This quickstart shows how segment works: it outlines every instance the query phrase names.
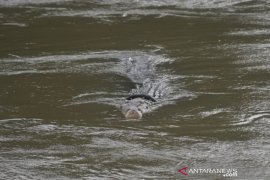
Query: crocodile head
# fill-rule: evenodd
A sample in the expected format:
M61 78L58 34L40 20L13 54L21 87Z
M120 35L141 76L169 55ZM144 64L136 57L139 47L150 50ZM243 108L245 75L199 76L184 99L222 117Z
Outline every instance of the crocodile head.
M122 111L122 112L127 119L141 119L143 114L149 110L150 101L140 98L135 98L137 99L126 100L125 103L123 103L121 107Z

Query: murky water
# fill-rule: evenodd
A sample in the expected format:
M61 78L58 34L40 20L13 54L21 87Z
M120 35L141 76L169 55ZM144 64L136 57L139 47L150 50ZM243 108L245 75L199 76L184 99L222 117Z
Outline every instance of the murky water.
M47 0L0 0L0 147L0 179L164 179L229 179L222 174L190 174L186 176L176 171L184 167L206 169L212 168L237 169L237 176L230 179L270 179L270 146L269 142L270 98L270 3L266 0L172 0L101 0L97 1ZM137 75L125 72L125 64L129 59L133 59L151 63L154 67L151 78L165 81L170 94L155 111L145 115L141 120L126 120L118 108L120 102L124 100L135 86Z

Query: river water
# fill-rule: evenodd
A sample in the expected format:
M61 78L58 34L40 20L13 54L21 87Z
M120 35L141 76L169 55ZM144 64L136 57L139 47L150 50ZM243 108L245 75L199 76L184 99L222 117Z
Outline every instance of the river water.
M268 0L110 0L75 0L0 0L0 165L0 179L182 179L269 179L270 175L270 75L270 4ZM165 82L170 95L160 104L159 108L143 116L142 120L126 120L119 109L119 102L126 98L135 86L136 77L142 78L146 74L128 74L125 70L125 63L134 59L142 62L151 62L154 68L151 77ZM237 171L228 178L221 173L194 173L187 171L188 177L177 171L185 166L189 169L221 169Z

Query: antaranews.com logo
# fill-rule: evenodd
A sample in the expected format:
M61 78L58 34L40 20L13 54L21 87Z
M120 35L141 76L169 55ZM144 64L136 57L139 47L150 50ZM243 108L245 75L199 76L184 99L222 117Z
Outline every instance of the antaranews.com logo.
M237 169L231 168L228 169L224 168L190 168L187 166L184 167L178 170L178 172L185 176L188 176L194 174L219 174L225 177L236 177L237 175Z

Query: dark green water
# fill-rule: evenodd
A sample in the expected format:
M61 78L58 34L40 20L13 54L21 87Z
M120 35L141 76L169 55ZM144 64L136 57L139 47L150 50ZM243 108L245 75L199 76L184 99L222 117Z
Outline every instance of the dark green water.
M178 0L130 0L94 1L42 0L38 1L16 0L0 0L0 174L0 179L167 179L269 179L270 175L270 77L270 3L266 0ZM121 64L130 58L150 60L157 63L155 79L166 79L172 92L170 101L153 112L145 115L141 120L125 120L121 112L117 107L135 85L123 71ZM237 169L237 176L225 177L221 174L191 174L185 176L176 171L186 166L203 169Z

